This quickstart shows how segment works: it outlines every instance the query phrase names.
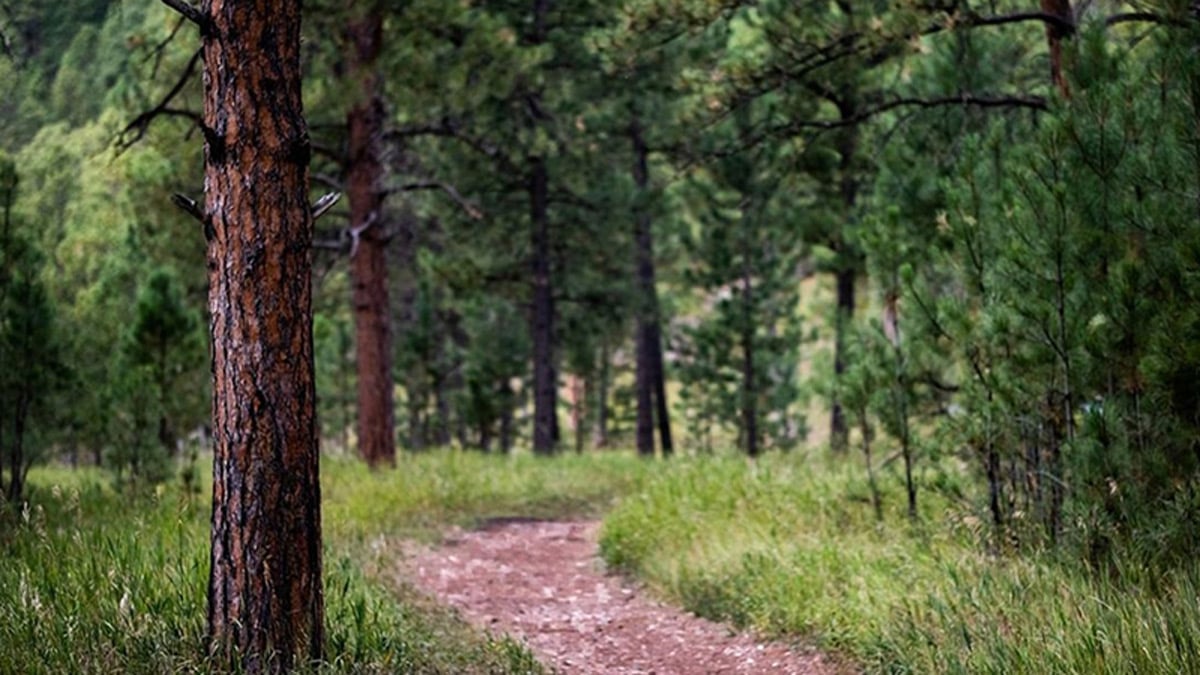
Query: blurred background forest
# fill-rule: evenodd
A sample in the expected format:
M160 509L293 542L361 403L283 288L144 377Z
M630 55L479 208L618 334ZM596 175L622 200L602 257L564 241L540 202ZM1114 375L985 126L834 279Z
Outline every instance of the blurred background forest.
M339 191L344 197L315 225L315 336L322 449L391 464L395 452L442 448L547 454L635 447L641 454L834 456L865 471L850 493L882 520L889 495L917 522L931 497L990 554L1059 550L1084 569L1195 569L1200 493L1200 11L1190 2L936 0L793 2L714 0L411 2L305 3L305 110L313 143L313 197ZM0 2L0 484L10 504L20 504L26 472L36 461L99 465L130 491L161 483L203 448L209 411L204 231L171 197L203 195L198 37L158 1Z

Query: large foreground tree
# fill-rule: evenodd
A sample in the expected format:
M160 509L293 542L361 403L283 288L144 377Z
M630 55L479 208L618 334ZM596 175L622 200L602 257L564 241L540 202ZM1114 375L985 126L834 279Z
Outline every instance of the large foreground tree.
M216 662L250 672L290 670L295 664L322 658L324 642L320 515L311 307L312 211L308 202L310 143L300 103L300 0L205 0L198 9L177 0L163 0L199 25L203 39L204 73L205 205L191 209L203 224L206 237L212 343L214 460L211 568L208 592L208 638Z

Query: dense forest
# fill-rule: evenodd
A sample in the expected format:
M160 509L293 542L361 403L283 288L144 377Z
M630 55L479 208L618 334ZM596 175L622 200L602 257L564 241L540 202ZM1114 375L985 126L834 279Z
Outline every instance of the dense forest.
M191 491L213 461L218 486L243 474L221 447L227 420L289 416L316 426L325 456L352 456L385 473L408 453L475 452L506 456L636 451L643 459L742 456L758 461L786 453L802 466L851 465L866 478L839 497L862 501L882 523L897 502L913 535L965 523L979 554L1002 559L1053 555L1086 573L1119 578L1127 568L1196 572L1200 467L1200 6L1183 0L899 1L582 0L251 3L257 9L215 17L221 2L64 0L56 3L0 2L0 485L6 511L21 513L31 466L99 466L121 494L143 495L181 475ZM217 89L241 86L276 107L303 112L295 129L265 120L236 147L225 144L239 129L212 126ZM226 43L275 5L287 5L276 24L296 27L297 90L250 43L243 53ZM280 340L281 356L222 357L258 331L220 318L237 311L313 338ZM220 213L216 193L242 205L240 189L261 205L249 217L267 244L234 237L236 217ZM241 388L241 369L299 368L309 350L310 372L270 390ZM283 269L279 286L254 287L240 302L229 265ZM227 166L291 133L291 155L236 173ZM302 509L316 498L283 489L280 509ZM252 80L215 81L226 71L254 72ZM320 574L319 513L311 553ZM321 642L319 597L310 631Z

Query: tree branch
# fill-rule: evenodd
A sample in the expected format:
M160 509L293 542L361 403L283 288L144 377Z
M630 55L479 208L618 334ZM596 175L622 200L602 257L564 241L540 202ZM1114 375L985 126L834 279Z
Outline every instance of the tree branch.
M440 190L444 192L475 220L481 220L484 216L483 212L477 207L462 196L460 192L452 185L443 181L422 181L403 185L387 190L388 194L399 192L407 192L423 190Z
M783 125L772 127L772 131L812 128L826 130L856 125L876 116L897 108L905 107L930 108L954 106L968 106L984 108L1023 108L1044 111L1048 110L1048 104L1045 99L1039 96L1012 95L1000 96L979 95L964 93L958 95L926 99L920 98L901 98L890 100L847 117L827 120L795 120Z
M190 59L182 75L174 86L154 108L140 114L123 129L118 136L117 143L117 148L119 152L129 148L143 138L153 121L161 116L172 116L185 117L199 124L202 120L200 115L193 112L171 107L171 102L179 95L191 78L202 55L202 50L197 50Z
M202 32L207 31L210 26L208 18L197 8L184 0L160 0L166 5L177 12L200 28Z
M967 27L995 26L1034 21L1044 23L1060 30L1067 34L1073 33L1076 28L1075 24L1055 14L1044 12L1016 12L1010 14L991 16L969 15L952 22L951 28L960 25ZM942 29L931 29L925 34L934 34Z
M341 196L341 192L330 192L319 198L311 207L312 217L314 222L327 213L339 200Z

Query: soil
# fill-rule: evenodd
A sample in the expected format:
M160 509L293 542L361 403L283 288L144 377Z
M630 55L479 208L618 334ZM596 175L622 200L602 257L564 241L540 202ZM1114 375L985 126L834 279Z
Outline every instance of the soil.
M752 673L813 674L843 671L819 652L759 640L721 624L705 620L653 599L627 579L605 572L597 553L598 523L586 521L556 522L508 519L491 521L480 530L451 532L440 547L412 551L401 564L400 573L420 590L459 610L469 622L490 632L507 634L523 641L544 665L556 672L575 674L748 674Z

